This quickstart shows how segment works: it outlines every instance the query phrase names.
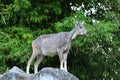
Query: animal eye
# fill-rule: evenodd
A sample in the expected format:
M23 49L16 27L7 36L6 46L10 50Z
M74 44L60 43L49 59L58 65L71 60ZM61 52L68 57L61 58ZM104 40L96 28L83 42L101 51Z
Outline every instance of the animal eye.
M78 27L81 28L82 28L82 26Z

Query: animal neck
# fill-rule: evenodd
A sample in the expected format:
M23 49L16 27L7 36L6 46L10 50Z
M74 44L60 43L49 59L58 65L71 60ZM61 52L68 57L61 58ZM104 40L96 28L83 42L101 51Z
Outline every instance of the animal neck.
M75 28L69 32L69 36L70 40L71 40L75 39L77 35L76 30L76 28Z

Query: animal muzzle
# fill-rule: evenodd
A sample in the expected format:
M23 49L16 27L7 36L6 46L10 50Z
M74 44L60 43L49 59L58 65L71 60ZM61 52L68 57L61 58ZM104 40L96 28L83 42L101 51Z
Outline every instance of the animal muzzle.
M88 35L88 32L87 32L82 35L86 36Z

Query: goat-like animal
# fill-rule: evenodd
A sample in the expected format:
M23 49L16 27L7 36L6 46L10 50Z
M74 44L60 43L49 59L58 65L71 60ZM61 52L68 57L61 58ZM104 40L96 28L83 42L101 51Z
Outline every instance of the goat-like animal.
M86 29L85 28L82 23L81 23L77 21L76 23L75 21L75 28L69 32L62 32L54 34L40 35L42 36L40 36L32 42L32 46L33 52L29 60L28 60L26 72L29 74L30 65L35 58L37 58L37 60L34 65L34 73L37 73L38 71L38 67L42 60L44 56L51 56L58 55L60 60L60 69L67 71L67 57L69 52L70 46L71 48L71 43L74 38L76 38L77 35L86 35L87 33Z

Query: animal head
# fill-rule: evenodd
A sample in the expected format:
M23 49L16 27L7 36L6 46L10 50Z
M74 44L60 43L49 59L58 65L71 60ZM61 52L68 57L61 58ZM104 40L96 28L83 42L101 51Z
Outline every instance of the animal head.
M83 35L87 35L87 31L82 22L81 24L80 22L76 21L75 24L75 26L77 34Z

